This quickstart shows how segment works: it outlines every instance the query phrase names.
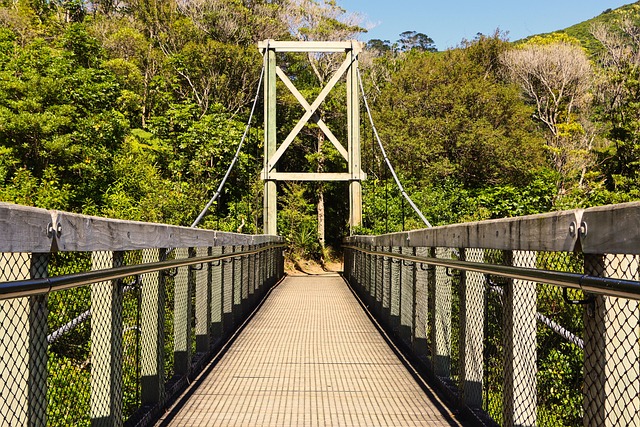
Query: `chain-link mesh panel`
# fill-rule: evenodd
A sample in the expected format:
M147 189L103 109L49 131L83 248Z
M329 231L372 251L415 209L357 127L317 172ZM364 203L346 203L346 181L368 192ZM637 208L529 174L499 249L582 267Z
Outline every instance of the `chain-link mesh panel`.
M227 284L228 313L232 312L232 303L243 308L238 317L248 313L250 296L276 280L282 268L275 264L282 260L274 249L254 256L235 257L235 262L228 260L223 275L221 262L157 272L111 280L35 296L0 301L0 334L0 376L3 385L0 404L0 423L4 425L50 425L54 426L102 424L112 425L128 419L144 405L164 403L165 381L175 376L177 354L183 371L190 369L190 356L195 350L197 331L207 338L222 324L224 286L223 277ZM38 254L20 253L0 253L0 282L41 278L157 262L166 259L165 250L148 249L139 251ZM171 260L197 255L177 248L169 252ZM197 310L203 323L199 330L193 313ZM181 352L181 345L185 340L187 352ZM213 287L217 275L218 288ZM208 351L210 345L201 347Z
M211 263L212 286L210 300L211 298L211 325L212 343L221 338L223 331L222 327L223 317L223 307L222 303L223 293L223 276L222 265L223 261L218 260ZM219 247L212 248L212 253L217 255L222 253L222 249Z
M583 344L583 311L585 296L581 291L567 290L565 296L561 287L539 283L536 288L537 292L537 382L537 425L546 426L564 425L569 426L577 426L582 424ZM583 273L583 259L581 255L572 253L538 252L536 259L536 267L547 270Z
M242 301L243 310L245 313L249 313L249 287L250 283L249 266L249 256L243 256L241 259L241 267L242 277L241 281L242 291L241 297ZM247 250L250 248L244 245L243 250Z
M431 323L431 348L432 364L435 375L444 378L450 378L451 360L451 325L452 282L449 270L443 267L436 267L434 280L431 286L431 294L429 299L432 301L433 313L432 312L433 320ZM436 257L446 259L451 259L451 250L447 248L436 248Z
M175 372L174 350L175 344L174 326L175 324L175 274L178 272L174 269L168 270L161 273L164 277L165 291L165 313L164 332L163 334L165 338L164 343L164 378L168 381L174 376ZM172 251L168 258L173 260L176 256Z
M233 281L233 322L234 328L240 325L243 317L242 296L242 291L243 285L242 280L243 276L242 267L242 257L232 257ZM270 260L270 273L273 278L274 275L274 265L271 265L275 260L275 257L271 254ZM235 252L239 252L242 250L242 246L237 246L232 250Z
M474 409L482 407L484 343L483 345L484 332L485 302L486 294L485 279L484 275L476 272L460 272L459 301L459 309L453 311L459 313L459 387L462 402ZM480 263L484 261L484 250L472 248L461 249L460 258L466 261Z
M503 385L505 360L504 349L504 331L502 326L504 322L503 317L506 280L488 277L486 281L486 294L484 337L484 356L483 407L486 413L499 425L503 425ZM492 264L505 264L505 258L504 251L492 250L486 250L484 254L484 262Z
M414 343L413 348L416 355L421 359L426 361L429 354L429 349L427 343L428 331L428 288L429 272L432 268L424 263L416 265L415 305L414 334ZM429 252L428 248L416 248L416 256L428 256Z
M255 296L256 280L256 255L249 255L247 258L247 287L248 299L252 307L256 305L257 301ZM255 245L248 248L252 251L256 249Z
M90 384L91 390L90 409L91 419L100 424L114 423L122 419L122 401L123 391L122 372L123 348L122 344L123 326L123 314L122 310L123 290L119 281L107 281L91 284L91 375ZM96 270L122 266L124 262L124 253L118 252L92 252L92 268Z
M233 258L228 258L223 260L222 259L223 279L223 289L222 293L223 313L223 326L226 333L233 329L233 309L234 287L233 275L234 271L233 266ZM268 266L266 261L268 260L266 250L263 255L265 261L263 265L265 277L265 282L268 278ZM224 248L224 253L229 253L234 250L230 248Z
M177 269L174 281L174 315L173 319L174 323L174 365L175 373L181 376L187 374L190 368L192 355L193 355L192 342L193 333L192 329L193 307L192 270L188 267L182 267ZM176 259L186 259L191 255L188 249L179 248L174 251L176 255Z
M166 316L165 277L164 272L154 272L140 276L140 318L139 322L140 348L140 404L155 404L162 401L164 397L164 388L165 374L164 370L165 348L165 320ZM166 250L148 249L142 252L142 263L152 263L165 259Z
M400 320L400 289L401 285L400 276L402 264L402 260L395 258L391 258L390 266L391 270L390 283L390 305L389 309L390 317L390 321L389 325L396 336L398 335ZM400 248L394 248L391 249L392 253L400 253Z
M432 371L446 383L456 382L461 401L483 418L487 415L500 425L576 426L636 425L640 411L640 308L636 300L586 294L580 290L497 275L420 265L413 270L409 261L382 255L362 256L362 263L354 263L353 282L363 295L379 302L380 310L374 310L381 322L407 342L401 328L411 321L414 354L428 361ZM638 281L640 261L637 255L586 255L570 252L507 251L466 248L460 250L416 248L416 254L444 259L458 258L470 262L510 266L531 270L555 271ZM412 249L402 248L373 247L375 251L407 254ZM354 252L344 260L359 259ZM422 330L424 338L420 341L419 335ZM416 343L425 342L422 349ZM484 408L484 415L476 410Z
M122 351L123 419L128 419L139 407L141 403L141 301L142 277L132 276L121 279L118 284L122 295ZM131 251L124 254L124 265L137 265L143 263L143 251Z
M201 353L209 352L210 347L211 305L211 297L212 275L210 263L206 264L201 264L191 267L195 277L195 332L196 352ZM196 255L199 257L207 256L211 251L207 248L197 248Z
M414 305L415 298L414 281L414 263L403 261L401 265L400 307L400 336L406 346L410 348L412 343L413 329L413 321L415 308ZM402 252L409 255L414 254L411 248L403 248Z
M91 286L85 286L51 293L48 298L48 361L47 398L49 403L47 410L47 421L50 426L90 425L90 374L91 302ZM82 272L91 270L91 253L53 253L49 265L49 276L55 276Z
M390 309L391 301L391 290L392 270L392 266L393 260L389 257L383 257L383 272L382 289L381 312L384 319L388 319L388 313Z
M384 285L386 276L384 272L386 268L385 258L379 254L376 258L376 275L375 298L374 310L379 317L382 313L382 308L384 296ZM380 250L383 248L377 247L376 250Z
M450 269L446 272L450 285L450 363L450 378L455 387L456 391L462 387L461 370L461 350L460 346L461 322L461 282L462 272L454 269ZM451 248L449 258L452 259L460 259L461 254L457 249Z

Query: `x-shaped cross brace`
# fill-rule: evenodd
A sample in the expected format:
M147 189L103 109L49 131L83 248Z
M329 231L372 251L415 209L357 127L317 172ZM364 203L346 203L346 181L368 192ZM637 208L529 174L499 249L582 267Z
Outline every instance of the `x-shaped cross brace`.
M348 153L326 125L316 113L318 109L333 88L351 65L353 59L349 55L347 57L318 96L314 102L310 105L280 68L276 66L276 72L283 82L300 103L306 111L287 137L269 160L268 165L269 170L273 168L302 129L312 118L344 158L348 161L350 157Z

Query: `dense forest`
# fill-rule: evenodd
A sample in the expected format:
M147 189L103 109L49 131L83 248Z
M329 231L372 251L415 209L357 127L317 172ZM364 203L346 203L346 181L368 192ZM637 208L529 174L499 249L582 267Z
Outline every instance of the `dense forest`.
M367 40L360 17L341 8L336 0L0 0L0 201L116 218L190 225L221 182L244 133L260 77L263 60L256 43L262 40ZM512 42L501 30L462 41L456 49L439 51L427 34L408 29L395 41L369 40L360 58L363 84L381 140L408 193L433 225L537 213L640 199L640 1L558 32ZM279 231L286 237L292 257L326 257L325 244L336 247L346 233L383 233L424 226L398 192L375 141L373 129L363 109L361 126L364 181L364 223L360 229L348 230L347 183L282 183L279 187ZM262 232L262 100L260 96L239 160L223 192L202 222L201 227L250 233ZM69 334L49 347L48 420L51 425L89 425L90 324L83 321ZM538 330L541 425L581 425L581 352L567 343L546 344L558 338L547 329ZM317 125L307 125L278 166L281 171L344 171L345 163ZM308 101L316 97L340 63L337 55L282 54L277 61ZM90 308L90 288L51 293L48 300L50 331ZM345 86L343 81L322 105L320 116L340 141L346 139ZM540 285L538 308L572 331L582 331L581 309L548 309L559 298L549 285ZM278 86L278 141L283 140L304 111L284 85ZM51 276L91 269L91 255L57 253L50 263ZM124 416L130 416L139 407L138 376L133 361L124 365ZM135 324L139 301L134 291L124 298L124 323ZM138 360L134 334L124 337L125 360ZM487 295L490 316L500 316L500 299L493 292ZM492 390L485 400L491 414L498 413L499 392ZM171 326L173 285L167 280L167 325ZM581 264L567 253L565 264L581 273ZM502 344L488 341L488 363L498 360L489 352ZM173 348L167 343L167 372L171 372ZM501 321L490 317L486 328L498 330ZM139 254L131 252L127 264L137 263ZM540 259L540 268L553 269L548 260ZM501 374L488 370L493 380Z
M263 60L256 43L267 38L308 40L367 39L358 15L344 10L334 0L0 0L0 201L118 218L189 225L216 189L240 141L257 87ZM397 41L370 40L360 62L365 88L381 138L410 195L434 225L628 201L639 198L640 4L634 3L560 32L511 43L502 31L461 41L457 48L439 52L427 35L412 31L402 33ZM348 191L345 183L287 183L279 186L279 229L300 254L319 255L324 245L316 214L319 209L325 213L327 244L336 245L347 230ZM253 233L261 230L262 109L261 98L238 163L223 193L203 222L202 227ZM422 223L405 205L387 171L363 111L363 164L369 178L364 184L364 225L358 232L382 232L421 227ZM339 171L345 165L316 125L308 125L282 163L285 171ZM277 60L309 100L316 96L340 62L330 55L286 54ZM323 105L320 114L339 139L345 139L344 84ZM280 140L284 139L303 110L283 86L278 99Z

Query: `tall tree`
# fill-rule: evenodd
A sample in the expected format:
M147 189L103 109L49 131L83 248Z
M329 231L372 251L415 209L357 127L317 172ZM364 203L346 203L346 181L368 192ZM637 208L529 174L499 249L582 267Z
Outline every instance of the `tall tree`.
M589 59L577 40L561 34L547 36L538 36L503 53L501 58L507 77L520 86L524 94L534 105L536 110L535 117L547 130L547 144L552 163L559 175L557 186L559 195L564 194L568 180L576 173L583 172L590 161L589 154L594 139L593 128L588 123L588 111L591 100L590 93L593 71Z
M440 180L452 178L468 188L477 188L489 185L521 184L527 181L540 159L541 147L532 125L526 126L531 112L521 101L517 89L503 84L495 73L487 75L484 63L487 58L477 53L490 45L499 52L507 48L505 41L484 38L470 43L466 48L446 51L438 55L415 51L404 57L388 83L384 84L375 103L374 119L393 162L401 165L406 178L427 184Z
M597 110L600 120L608 124L606 135L611 144L598 152L609 189L619 193L640 194L638 183L640 176L640 115L637 108L640 98L640 27L630 19L625 18L614 25L597 25L591 28L591 32L604 48L598 59L601 66L596 91Z
M437 51L435 44L432 38L431 38L425 34L414 31L406 31L401 33L398 43L401 51L405 51L405 52L413 50L426 51L433 52Z

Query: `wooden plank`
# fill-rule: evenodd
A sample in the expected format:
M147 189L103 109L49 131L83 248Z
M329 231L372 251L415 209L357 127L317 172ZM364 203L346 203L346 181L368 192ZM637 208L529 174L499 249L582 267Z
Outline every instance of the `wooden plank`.
M426 229L411 231L408 236L410 246L423 247L456 247L513 250L554 251L574 251L577 240L577 234L570 232L571 223L580 224L582 213L581 209L527 216L451 225Z
M604 206L587 209L583 212L582 220L586 225L587 234L580 237L583 253L600 254L640 254L640 201L620 204Z
M358 41L282 41L266 40L258 42L258 46L259 50L263 51L268 48L278 52L321 52L332 53L345 52L352 49L358 53L363 50L363 43Z
M250 245L253 240L255 236L243 234L237 233L216 231L216 246L231 246Z
M272 172L269 178L279 181L350 181L352 176L348 173L334 173L328 172L324 173L302 172Z
M25 252L46 253L52 251L53 236L47 236L48 225L52 224L53 230L60 230L60 235L56 237L57 251L121 251L153 248L192 247L202 247L228 245L246 245L281 241L281 237L270 235L257 236L159 224L103 218L57 211L53 211L0 202L0 252Z
M254 245L269 243L279 243L283 241L281 237L272 235L267 235L263 234L261 235L253 235L252 238L251 244Z
M391 233L379 236L376 237L373 245L378 246L408 247L408 232L399 232L397 233Z
M149 248L192 247L215 245L215 231L204 230L160 224L109 219L62 212L57 212L56 219L61 231L58 241L58 250L63 251L98 251L102 250L117 251L133 250Z
M48 225L53 224L51 212L43 209L23 206L15 204L0 202L0 252L40 252L42 253L51 251L53 235L48 235Z

